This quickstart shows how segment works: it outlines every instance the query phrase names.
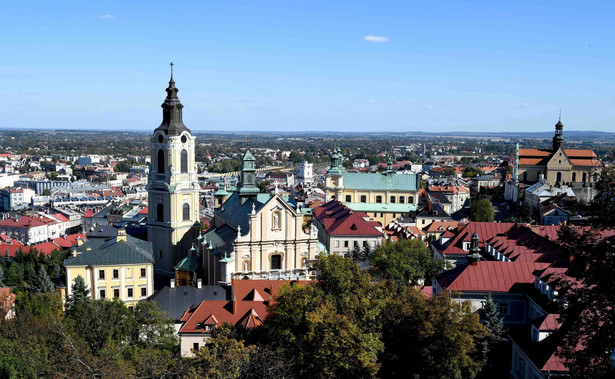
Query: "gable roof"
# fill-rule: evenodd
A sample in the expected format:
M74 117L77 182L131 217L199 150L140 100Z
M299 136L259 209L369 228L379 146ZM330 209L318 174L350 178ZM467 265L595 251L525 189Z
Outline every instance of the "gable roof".
M471 265L461 266L438 275L436 279L444 289L452 291L479 292L497 292L506 293L511 291L516 284L534 284L534 270L540 269L548 267L548 264L544 263L514 262L490 261L482 261L477 265L473 266Z
M227 299L227 289L218 285L210 285L199 288L192 286L179 286L172 288L166 286L152 296L150 300L156 302L159 308L163 311L171 318L175 320L180 320L187 308L196 308L202 301L211 300L223 301Z
M375 227L380 226L377 222L365 220L368 216L364 213L360 212L356 212L351 210L338 201L333 200L328 202L320 207L314 209L314 215L324 227L328 234L333 236L337 235L342 236L352 235L371 236L383 236L382 232Z
M500 233L504 233L514 225L514 223L477 222L470 222L462 227L456 235L444 245L445 247L441 253L447 255L465 255L469 254L469 251L463 250L463 242L469 242L471 235L475 232L477 232L479 239L479 246L484 247L485 241Z

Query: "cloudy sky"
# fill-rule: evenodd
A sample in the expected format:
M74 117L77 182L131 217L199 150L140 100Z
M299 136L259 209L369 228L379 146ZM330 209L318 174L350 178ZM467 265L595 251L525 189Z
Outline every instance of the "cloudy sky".
M314 131L551 131L560 111L567 130L615 130L615 1L410 1L260 0L140 1L2 1L0 8L0 128L67 128L152 130L159 125L171 59L175 64L175 77L184 109L184 123L193 130Z

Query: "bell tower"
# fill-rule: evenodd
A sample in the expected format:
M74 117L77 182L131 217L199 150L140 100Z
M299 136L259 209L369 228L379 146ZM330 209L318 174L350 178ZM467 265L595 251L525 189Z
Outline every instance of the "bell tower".
M191 246L191 242L197 235L199 228L199 188L195 162L195 138L184 124L182 114L183 106L177 96L177 90L173 77L173 63L171 63L171 76L165 101L161 106L163 110L163 121L154 131L151 138L151 167L148 183L148 241L152 242L156 274L173 275L175 265L186 255Z

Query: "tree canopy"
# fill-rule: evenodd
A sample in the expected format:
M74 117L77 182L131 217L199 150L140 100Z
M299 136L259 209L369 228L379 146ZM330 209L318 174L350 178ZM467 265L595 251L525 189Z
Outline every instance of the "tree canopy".
M474 200L469 210L468 215L471 221L484 222L493 222L495 213L490 201L487 199Z

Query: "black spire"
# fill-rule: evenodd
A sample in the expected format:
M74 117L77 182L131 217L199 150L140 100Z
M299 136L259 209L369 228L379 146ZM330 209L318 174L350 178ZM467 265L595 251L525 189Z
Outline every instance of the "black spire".
M564 125L561 121L561 110L558 122L555 125L555 134L553 138L553 152L557 151L562 145L564 141L563 134L563 129Z
M178 90L173 79L173 62L170 63L171 69L171 75L168 88L166 90L167 96L164 102L161 106L163 109L163 120L160 126L155 131L161 130L165 132L165 134L172 135L179 135L185 131L191 134L191 131L183 124L182 113L183 106L180 101L177 95Z

